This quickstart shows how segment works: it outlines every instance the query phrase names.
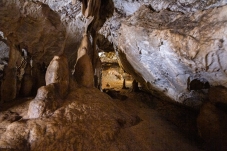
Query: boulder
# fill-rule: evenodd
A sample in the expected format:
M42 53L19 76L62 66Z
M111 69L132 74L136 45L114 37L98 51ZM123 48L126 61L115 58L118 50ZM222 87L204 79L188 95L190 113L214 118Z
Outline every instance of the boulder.
M169 100L170 99L178 102L184 104L185 100L191 100L191 103L186 102L194 106L201 105L206 95L204 89L209 90L207 89L211 86L221 85L226 86L227 80L226 72L227 70L226 59L227 53L226 49L227 43L226 28L227 18L225 14L227 10L227 6L218 7L192 13L184 13L167 10L155 11L149 6L142 6L130 16L124 18L119 12L115 12L115 17L109 20L100 31L102 33L110 40L114 43L115 46L124 69L129 73L146 89L154 95L160 98ZM199 86L195 86L196 80L207 81ZM202 102L197 105L198 100ZM192 90L188 89L191 85Z

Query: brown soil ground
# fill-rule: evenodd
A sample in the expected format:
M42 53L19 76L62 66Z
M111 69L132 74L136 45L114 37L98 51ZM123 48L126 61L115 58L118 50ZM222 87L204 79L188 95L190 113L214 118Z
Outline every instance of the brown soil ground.
M197 137L197 132L196 123L197 111L168 102L162 101L146 93L142 92L130 92L130 90L121 90L120 95L124 95L128 98L123 100L109 98L112 104L117 107L115 114L122 114L121 111L128 116L137 117L130 119L126 119L127 122L123 121L119 120L118 122L122 127L119 132L117 132L113 139L110 138L105 140L106 144L108 141L113 145L107 146L106 150L120 150L131 151L133 150L138 151L144 150L145 151L176 151L181 150L194 151L201 150ZM16 116L26 117L28 106L32 98L23 99L17 100L9 104L1 105L0 120L0 137L6 131L8 126L12 123L19 119L13 118ZM103 99L104 95L100 93L96 90L89 90L79 89L68 98L76 97L78 101L85 94L88 96L85 102L89 104L89 100L90 101L95 98L98 99ZM102 111L96 111L96 115L104 116L100 114L106 114L107 111ZM97 149L94 148L94 150L104 150L106 149L101 148ZM88 147L81 150L89 150ZM124 124L128 122L134 124ZM94 127L99 127L99 125L95 125ZM88 126L88 131L91 131ZM73 100L68 101L72 103ZM94 123L95 124L101 124L99 123ZM67 106L67 103L64 104ZM1 142L0 147L1 149Z

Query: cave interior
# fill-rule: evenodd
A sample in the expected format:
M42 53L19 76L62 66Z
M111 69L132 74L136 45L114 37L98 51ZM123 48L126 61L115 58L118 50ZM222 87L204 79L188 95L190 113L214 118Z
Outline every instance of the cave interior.
M63 151L152 151L175 151L179 150L196 151L227 151L227 145L227 21L227 0L221 0L112 0L9 0L0 0L0 151Z

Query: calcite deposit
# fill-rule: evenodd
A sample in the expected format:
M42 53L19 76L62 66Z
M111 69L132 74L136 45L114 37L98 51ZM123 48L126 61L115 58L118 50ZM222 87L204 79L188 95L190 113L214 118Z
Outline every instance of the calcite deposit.
M227 52L227 0L98 0L0 0L0 82L1 86L0 115L0 150L109 150L113 151L168 150L226 150L226 122ZM109 52L110 56L117 54L110 59L105 56L105 52ZM101 92L95 88L103 89L107 94ZM126 81L135 81L129 85ZM203 139L203 143L195 140ZM188 141L189 136L194 141Z

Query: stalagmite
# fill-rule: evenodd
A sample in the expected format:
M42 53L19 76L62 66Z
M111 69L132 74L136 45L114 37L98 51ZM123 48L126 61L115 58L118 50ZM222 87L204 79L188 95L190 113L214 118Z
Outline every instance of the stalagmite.
M91 61L93 66L93 70L95 82L96 83L95 85L98 89L101 84L100 79L101 79L100 75L101 77L100 70L101 72L100 60L98 56L98 52L96 47L97 35L97 31L99 27L98 23L99 21L99 12L101 5L101 0L82 0L82 12L85 17L88 18L92 16L94 17L94 19L90 26L88 27L91 33L93 39L91 53L92 53L91 57Z
M59 94L61 98L65 98L68 92L69 84L69 71L67 58L63 55L59 56L54 56L54 57L47 69L45 79L46 81L46 85L48 85L52 83L56 83Z
M87 20L87 21L85 29L85 33L84 33L82 41L77 53L77 60L74 68L75 70L74 75L78 84L87 87L92 87L94 86L93 69L91 59L91 53L89 52L92 52L91 43L89 39L89 37L88 33L87 28L92 21L93 19L93 17L92 17ZM90 53L90 57L89 55Z

